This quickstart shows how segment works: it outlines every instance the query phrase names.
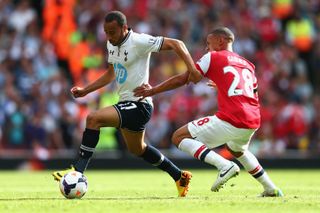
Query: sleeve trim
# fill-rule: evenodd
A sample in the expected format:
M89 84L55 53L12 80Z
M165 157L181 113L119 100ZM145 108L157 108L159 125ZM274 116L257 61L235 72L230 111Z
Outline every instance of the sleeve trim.
M161 49L164 42L164 37L161 37L162 39L158 49L158 51L159 53Z

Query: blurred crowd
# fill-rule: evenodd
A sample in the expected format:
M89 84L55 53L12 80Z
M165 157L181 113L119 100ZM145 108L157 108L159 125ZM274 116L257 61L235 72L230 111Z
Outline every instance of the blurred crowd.
M29 150L45 160L61 150L77 150L85 124L85 118L89 111L115 103L117 99L113 84L76 101L71 96L69 90L74 85L83 86L99 77L106 69L106 43L103 27L104 15L111 10L120 10L126 14L129 26L136 32L167 36L183 40L196 61L205 53L206 36L215 26L228 26L235 34L234 51L252 61L256 66L261 106L262 125L254 137L250 148L260 157L286 157L315 156L320 152L320 0L315 0L80 0L0 0L0 156L11 151ZM190 85L158 95L154 97L155 110L146 132L147 142L163 149L173 149L170 140L173 131L189 121L205 115L212 114L217 110L216 91L208 87L204 81L196 85ZM169 52L153 53L150 69L150 84L154 85L174 75L185 71L184 63L176 56ZM98 149L123 149L123 142L116 129L103 127Z

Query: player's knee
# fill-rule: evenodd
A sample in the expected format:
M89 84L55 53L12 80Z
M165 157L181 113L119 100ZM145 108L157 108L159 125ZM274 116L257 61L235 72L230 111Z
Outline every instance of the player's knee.
M233 151L227 144L226 146L228 150L234 157L238 158L242 156L243 154L243 152L239 152Z
M90 128L97 128L97 122L98 124L97 119L97 117L95 112L90 112L92 113L89 113L86 119L86 126Z
M188 138L192 138L192 137L188 130L187 126L184 126L180 128L174 132L171 139L172 139L172 143L177 147L179 147L179 145L182 141L183 139Z
M173 134L171 139L173 144L177 147L178 147L182 139L181 136L182 135L178 132L180 131L175 131Z

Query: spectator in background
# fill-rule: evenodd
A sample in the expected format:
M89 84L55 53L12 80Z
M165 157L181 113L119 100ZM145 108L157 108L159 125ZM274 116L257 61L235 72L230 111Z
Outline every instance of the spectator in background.
M279 20L275 18L271 12L271 8L266 5L262 5L264 6L259 7L259 18L257 22L257 27L258 35L259 40L263 46L268 43L275 44L277 43L280 38L281 28L281 24Z
M296 7L294 11L293 16L291 19L289 19L286 25L286 36L287 42L295 47L299 53L300 57L304 60L307 65L308 69L308 76L311 81L311 82L315 83L313 79L314 75L311 69L311 60L310 62L312 50L314 44L315 38L315 32L314 25L312 21L309 17L303 16L302 11L298 9L300 7Z
M288 43L293 45L300 53L310 52L311 49L314 41L315 36L315 32L314 27L312 22L309 18L305 17L301 14L301 11L296 8L293 14L293 15L292 19L289 19L286 26L286 38Z
M29 1L18 1L18 2L14 10L10 15L8 19L8 23L10 27L11 27L17 32L20 34L22 34L25 32L28 25L37 18L35 10L31 8Z
M312 156L319 155L320 151L320 113L319 109L320 105L320 97L319 95L315 95L313 100L314 112L313 118L310 123L311 123L309 129L308 134L310 142L309 145L309 149L311 153L310 156Z

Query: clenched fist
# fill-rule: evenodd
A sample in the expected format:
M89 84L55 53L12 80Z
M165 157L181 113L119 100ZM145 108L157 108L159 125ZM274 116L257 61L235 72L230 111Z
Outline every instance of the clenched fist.
M87 93L84 89L85 88L74 86L76 87L71 88L71 90L70 90L74 98L83 97L88 94Z

